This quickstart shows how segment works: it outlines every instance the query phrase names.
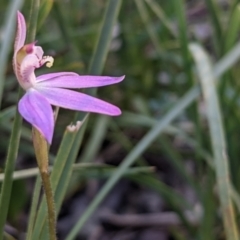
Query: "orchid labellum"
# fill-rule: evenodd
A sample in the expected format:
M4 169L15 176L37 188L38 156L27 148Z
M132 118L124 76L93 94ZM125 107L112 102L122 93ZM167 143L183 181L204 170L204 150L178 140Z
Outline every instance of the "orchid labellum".
M45 74L36 77L34 70L46 64L47 67L51 67L53 63L53 58L50 56L43 56L43 49L39 46L35 46L36 42L30 43L25 45L26 33L26 23L23 15L19 11L17 14L17 31L14 48L13 65L15 74L21 87L27 92L25 94L20 100L18 104L18 109L23 118L40 131L50 145L51 144L54 130L54 120L53 111L51 105L73 110L99 113L114 116L121 114L121 112L119 108L111 104L88 95L67 89L66 88L74 89L83 88L97 87L109 85L117 83L123 80L124 76L119 77L99 76L81 76L73 72L61 72Z

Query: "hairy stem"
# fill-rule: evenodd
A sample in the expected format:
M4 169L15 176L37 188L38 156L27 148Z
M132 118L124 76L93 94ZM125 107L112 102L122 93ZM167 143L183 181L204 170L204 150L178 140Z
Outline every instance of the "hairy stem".
M48 209L48 219L49 231L50 239L52 240L56 240L56 223L55 210L55 206L53 194L50 180L50 176L48 171L41 171L42 182L46 198Z
M48 145L46 141L39 131L37 129L33 128L33 140L36 157L42 180L42 182L46 198L47 205L48 209L48 218L49 232L50 240L56 240L56 218L55 207L54 198L51 185L50 177L48 169Z

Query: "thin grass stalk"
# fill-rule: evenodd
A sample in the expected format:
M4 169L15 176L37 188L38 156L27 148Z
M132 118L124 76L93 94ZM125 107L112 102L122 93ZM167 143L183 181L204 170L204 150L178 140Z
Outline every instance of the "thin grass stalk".
M103 20L100 29L99 33L94 50L94 53L92 58L91 61L89 69L89 74L96 75L101 74L103 70L104 64L105 64L110 45L112 38L112 32L118 16L121 7L122 1L122 0L115 1L113 0L109 0L106 6L106 10L105 11ZM86 92L89 93L93 93L90 91Z
M175 10L175 14L177 18L178 26L178 32L180 43L180 49L184 63L184 69L187 76L188 87L189 85L190 87L193 83L193 79L191 67L191 60L188 48L188 42L187 24L185 16L186 16L185 9L185 1L183 0L177 0L179 1L174 1L173 3Z
M226 239L231 240L238 240L238 233L236 223L235 215L231 198L231 191L230 176L226 146L222 120L220 108L214 82L214 75L212 70L211 63L209 58L203 49L199 45L193 44L190 47L193 56L196 62L198 74L200 80L205 101L206 105L207 114L210 130L211 139L215 165L216 171L217 183L223 218Z
M236 78L239 77L235 75L236 73L234 68L233 70L226 73L224 75L220 85L219 86L219 96L221 96L220 100L222 105L227 106L226 109L228 109L226 115L231 115L232 117L225 122L225 127L229 133L235 130L236 126L235 122L238 122L240 120L237 114L236 107L240 90L239 86L236 82ZM228 52L234 45L237 41L237 39L240 27L240 3L237 3L228 16L227 29L225 29L224 34L226 37L222 39L224 44L224 53ZM236 187L239 188L238 184L239 182L239 174L234 170L239 169L239 161L235 157L239 153L237 144L235 144L237 140L235 137L232 137L232 134L226 134L229 152L229 156L232 160L231 164L232 176L232 180ZM231 87L236 92L231 97L231 101L228 95L228 91Z
M27 237L26 240L32 240L32 234L35 222L35 221L37 210L38 203L40 195L41 187L41 179L39 174L39 170L40 169L36 168L38 176L37 175L34 191L32 201L30 212L28 223L27 233Z
M12 177L15 165L15 162L17 158L19 143L21 129L22 119L17 110L16 111L15 118L14 120L13 127L10 139L8 153L7 152L6 164L4 174L5 172L5 177L3 182L2 184L0 200L0 210L1 214L0 219L0 240L4 239L3 238L3 231L7 216L9 205L11 195L12 185L12 181L13 183ZM22 94L22 91L19 87L19 95L18 93L19 99Z
M104 139L110 119L108 116L101 116L100 114L96 120L92 133L81 156L79 158L80 161L83 162L90 162L93 160L100 148Z
M14 35L15 28L16 22L16 13L18 9L21 9L23 2L23 0L12 0L6 12L5 18L4 23L5 21L4 27L2 31L4 34L4 38L2 38L0 54L0 80L1 78L0 85L0 109L1 107L2 99L5 80L5 72L7 65L8 59L8 55L12 46L12 42Z
M158 3L154 0L145 0L145 1L160 20L163 25L168 29L172 36L176 38L178 34L176 32L172 24L168 19L161 7L159 3Z
M225 52L232 48L232 47L236 41L239 32L240 24L240 3L238 3L234 9L230 17L228 25L229 26L226 31L226 34L224 34L228 37L224 38L225 42Z
M54 1L55 0L41 0L40 5L39 14L38 18L37 29L41 29L40 28L49 14L52 8Z
M160 46L160 41L157 36L155 32L155 31L150 23L150 19L148 14L144 3L143 0L135 0L135 3L140 14L143 22L146 27L146 29L155 48L158 54L161 55L163 51L161 47Z
M205 0L207 6L210 13L210 16L212 23L214 31L214 47L216 51L216 52L220 57L222 53L222 28L220 20L220 10L216 0Z
M192 68L191 66L192 64L188 47L189 42L188 38L187 25L185 6L185 1L183 0L177 0L179 1L174 1L173 5L174 5L176 15L178 23L178 33L180 41L181 51L184 62L184 72L186 73L187 81L187 87L192 87L195 83L194 78L192 72ZM202 136L201 132L202 132L200 125L200 121L198 112L198 108L197 103L194 103L189 109L189 114L195 125L195 130L196 138L200 146L202 141ZM199 153L197 148L196 151L196 159L199 159ZM199 191L198 194L200 194Z
M93 176L98 177L96 178L101 178L101 173L103 173L103 177L111 175L115 170L115 167L111 166L112 165L93 163L76 163L72 165L71 170L72 168L72 173L76 172L80 172L83 178L87 178ZM27 179L33 177L39 176L39 169L37 168L29 168L31 169L18 170L14 172L13 180ZM132 174L141 173L150 171L151 173L154 169L151 167L133 167L135 168L129 170L129 172L125 173L130 175ZM0 174L0 183L4 178L4 174ZM52 172L52 168L50 166L48 171ZM38 187L38 183L36 182L37 187ZM33 197L35 194L34 192Z
M163 49L160 44L160 40L153 26L153 24L150 20L149 14L148 13L145 2L142 1L144 0L135 0L135 3L137 7L139 14L146 28L147 32L159 58L160 59L165 62L169 63L174 64L179 67L182 67L183 63L182 64L182 59L177 55L169 52L167 53L164 52Z
M3 124L5 122L9 122L11 118L13 118L15 114L16 111L16 107L15 106L11 106L11 107L6 108L0 112L0 124Z
M76 45L73 39L72 37L71 39L71 26L69 23L69 19L63 14L65 13L60 2L58 1L54 1L53 8L56 18L58 22L58 25L60 29L62 37L66 46L69 48L69 52L71 56L71 60L79 60L80 56L80 54Z
M232 0L234 1L230 1L229 4L229 15L231 15L234 10L234 9L239 2L239 0Z

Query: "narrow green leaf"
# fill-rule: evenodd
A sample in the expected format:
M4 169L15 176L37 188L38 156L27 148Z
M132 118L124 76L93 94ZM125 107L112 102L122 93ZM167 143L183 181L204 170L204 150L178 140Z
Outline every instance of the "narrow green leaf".
M174 8L175 10L175 14L177 18L178 26L178 32L181 48L182 57L184 61L184 69L187 76L188 87L189 86L191 86L193 82L192 72L191 67L191 61L189 52L188 47L188 34L187 27L186 16L184 0L180 0L176 1L173 1Z
M13 117L16 111L16 107L14 106L7 108L1 111L0 114L0 124L5 123L5 122L9 123L9 119Z
M225 41L225 52L227 52L234 44L237 38L239 32L240 24L240 4L237 4L232 14L231 14L227 30L225 35L228 36L224 39Z
M145 0L146 2L150 7L153 12L155 12L155 13L158 17L163 25L167 28L172 35L172 36L177 37L177 34L175 30L174 29L173 25L168 19L161 7L159 3L158 3L154 0Z
M5 80L5 71L7 66L8 58L9 53L12 46L12 43L15 31L16 19L16 13L19 8L20 10L23 3L23 0L12 0L10 4L6 13L4 22L5 22L4 26L2 30L4 37L1 43L0 54L0 80L1 78L0 85L0 108L2 107L1 106L3 91Z
M216 91L215 86L215 78L211 64L210 60L206 53L199 45L195 44L191 44L190 49L194 58L196 62L198 74L202 88L204 99L206 104L207 116L209 124L210 130L211 139L216 171L217 179L218 190L222 211L225 230L226 236L227 239L232 240L239 239L235 220L235 216L232 202L230 194L230 175L228 163L227 152L224 133L222 120L220 108Z
M37 212L38 203L40 195L42 185L41 183L41 179L39 174L39 170L40 169L36 168L37 171L36 176L38 173L38 177L37 177L34 190L33 195L30 212L29 219L28 223L27 236L26 240L31 240L33 239L32 236L34 226Z
M37 27L37 29L41 28L41 27L48 15L52 8L54 0L41 0L40 4L39 15L39 19Z
M216 0L205 0L207 6L210 14L209 13L212 22L214 33L214 46L218 55L221 55L222 51L222 32L222 28L220 20L220 9Z
M158 38L155 31L152 26L152 24L150 22L150 18L147 12L147 10L143 1L144 0L135 0L135 3L138 9L140 15L146 27L148 33L151 40L154 45L155 48L159 55L162 54L162 48L160 46L160 39L158 39Z
M105 136L107 128L110 118L107 116L103 116L99 115L97 119L95 125L92 130L92 134L89 139L84 150L82 154L79 158L81 162L89 162L93 160L96 155L98 151L101 146L103 140Z

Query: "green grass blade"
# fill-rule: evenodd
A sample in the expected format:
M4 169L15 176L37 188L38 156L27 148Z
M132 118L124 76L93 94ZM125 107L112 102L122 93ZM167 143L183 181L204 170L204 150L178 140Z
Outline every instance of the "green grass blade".
M231 191L229 175L230 175L229 170L225 140L222 120L220 108L214 82L215 79L209 58L203 49L199 45L193 44L190 47L193 56L196 62L198 74L201 84L205 102L206 104L207 116L209 124L210 130L211 139L216 171L217 179L218 191L220 199L225 230L226 235L226 239L232 240L239 239L236 225L234 212L231 198L230 193Z
M181 53L184 63L184 71L186 75L187 81L185 87L190 87L195 84L195 83L192 72L192 63L188 47L189 42L188 37L188 30L186 16L185 6L185 2L184 0L180 0L178 1L174 1L173 3L178 24L178 32L180 43L180 47ZM189 115L194 123L194 132L195 136L200 146L202 142L202 130L200 126L200 121L199 117L197 104L194 103L193 106L190 107L188 111ZM197 148L195 152L196 157L194 158L199 159L199 153Z
M227 52L234 44L237 38L239 32L240 24L240 4L237 4L232 14L231 14L227 30L225 35L228 36L225 39L225 52Z
M52 8L54 0L41 0L40 5L39 13L39 17L37 18L39 18L37 28L38 30L41 27L48 15Z
M7 122L8 124L10 117L11 119L14 115L16 111L16 107L14 106L10 106L12 107L9 107L5 109L0 112L0 124Z
M163 54L162 53L162 50L159 43L160 43L160 41L157 36L153 27L150 23L150 19L148 14L144 3L143 0L135 0L135 3L138 9L140 15L148 33L151 40L155 48L159 55Z
M169 20L168 19L161 7L160 4L159 4L154 0L145 0L148 5L149 5L151 9L158 17L163 25L167 28L172 35L173 37L177 37L177 35L176 31L175 31L173 26Z
M221 55L222 51L222 29L220 21L220 11L219 6L218 6L216 1L214 0L205 0L207 6L210 14L210 16L212 23L214 31L214 46L218 55Z
M89 73L95 75L101 74L102 71L106 60L109 48L112 38L112 34L113 28L116 23L117 18L121 7L122 1L122 0L115 1L113 0L109 0L106 9L106 11L104 15L104 19L102 23L100 35L99 33L94 52L93 57L90 64ZM87 92L91 94L91 91Z
M101 146L102 142L104 139L109 121L111 119L107 116L100 116L102 115L98 116L98 117L94 127L93 128L92 134L89 139L83 152L79 159L80 159L81 162L89 162L93 160L96 155L98 151Z
M40 4L40 0L36 0L34 1L32 0L31 2L30 9L30 13L28 19L27 30L26 43L30 43L34 41L35 41L36 33L37 29L38 17Z
M12 185L12 181L13 183L12 177L15 166L15 161L17 157L21 129L22 119L19 114L17 110L16 111L12 132L9 144L9 149L7 154L5 170L4 173L5 173L5 177L2 186L1 190L0 203L0 210L1 214L0 221L0 239L2 239L3 230L6 219L9 206L9 202L11 195ZM19 90L19 97L21 94L21 90Z
M215 78L217 78L219 77L228 70L236 63L240 56L240 43L237 43L220 61L216 64L213 70Z
M4 27L2 31L4 35L4 37L1 43L0 58L0 104L0 108L2 107L1 106L3 91L5 79L5 72L8 60L8 55L12 46L12 41L14 36L16 21L16 13L19 8L20 10L23 3L23 0L12 0L10 5L9 6L5 16L6 16L4 21L5 23Z
M33 239L32 236L34 226L37 212L38 203L40 195L42 185L41 183L41 179L39 174L39 170L40 169L36 168L38 176L36 180L35 186L34 190L33 195L31 206L30 212L29 219L28 223L27 236L26 240L31 240Z
M76 172L80 174L82 178L88 178L92 177L97 178L104 178L110 175L116 170L114 166L104 164L90 163L76 163L71 166L73 172ZM25 179L38 176L39 174L39 170L36 166L36 168L32 168L28 169L14 171L13 178L13 180ZM126 172L126 175L138 174L140 173L151 172L155 169L151 167L135 167ZM0 182L2 182L4 178L4 174L0 173ZM52 172L52 167L49 167L49 171Z
M181 49L180 48L182 56L182 57L184 61L184 69L187 75L188 86L191 86L192 84L192 78L191 65L191 61L189 52L188 47L188 35L187 26L185 9L184 0L180 0L176 1L173 1L173 3L178 24L178 32Z

